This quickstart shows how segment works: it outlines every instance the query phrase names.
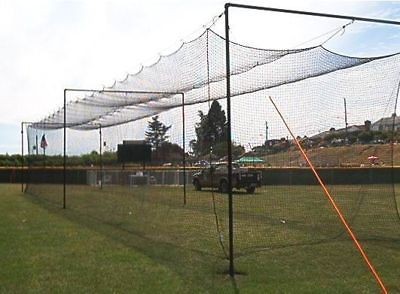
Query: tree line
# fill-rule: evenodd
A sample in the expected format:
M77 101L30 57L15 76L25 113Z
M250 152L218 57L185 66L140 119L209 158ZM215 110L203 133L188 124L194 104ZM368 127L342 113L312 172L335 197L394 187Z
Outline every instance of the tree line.
M224 159L227 154L227 121L225 113L219 102L215 100L212 103L207 113L200 111L198 112L199 120L196 124L195 129L196 138L189 142L190 151L185 155L188 160L192 159L197 160L201 159L210 160ZM166 162L179 163L182 161L183 151L182 147L177 144L170 142L168 132L171 128L171 125L168 126L161 122L158 115L152 117L148 124L145 134L145 141L152 146L152 160L154 164L158 164ZM373 142L386 143L393 140L400 140L398 132L394 138L390 132L373 131L368 129L364 131L354 132L349 134L332 132L321 138L311 140L306 137L298 139L305 148L310 148L318 146L334 146L346 143L349 144L365 144ZM102 162L103 165L118 165L116 152L104 152L101 157L96 150L90 153L77 156L67 156L67 166L89 166L94 165L98 166ZM24 165L49 166L63 166L63 155L28 155L24 157ZM252 151L260 155L285 151L290 147L290 143L286 138L282 138L279 142L271 146L264 145L254 147ZM22 166L22 155L0 155L0 166ZM233 158L236 158L245 153L244 147L233 142L232 147Z
M201 111L197 112L200 120L195 126L196 139L191 140L189 144L191 150L189 156L196 158L206 158L210 156L213 158L221 158L227 155L227 121L225 112L217 100L213 101L207 114ZM152 145L153 151L156 159L172 160L177 159L181 159L182 155L176 159L176 155L183 152L180 146L176 144L173 144L168 141L169 137L167 133L171 126L166 126L164 123L160 122L158 116L154 116L151 121L148 122L148 129L145 133L146 139L147 142ZM232 142L232 150L233 156L239 156L245 152L245 148Z
M227 122L225 112L218 101L213 101L208 113L197 112L200 120L195 126L196 139L191 140L189 144L191 150L185 155L189 158L203 158L208 159L209 155L213 158L220 158L227 155ZM148 124L145 134L145 141L152 146L152 159L153 163L174 162L181 162L183 154L183 150L181 146L170 142L168 132L171 128L171 125L168 126L161 122L158 115L152 117ZM67 166L89 166L94 165L98 166L101 162L105 165L117 165L117 156L115 152L104 152L101 157L97 150L90 153L77 156L67 156ZM63 166L63 155L26 155L24 158L24 165L45 166ZM9 155L0 155L0 166L22 166L22 155ZM232 150L234 157L244 153L244 147L233 143Z

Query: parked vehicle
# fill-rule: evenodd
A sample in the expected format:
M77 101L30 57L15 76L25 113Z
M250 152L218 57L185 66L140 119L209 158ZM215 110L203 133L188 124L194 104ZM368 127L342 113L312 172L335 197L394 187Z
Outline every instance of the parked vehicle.
M203 188L217 188L222 193L227 193L229 189L228 182L228 163L217 163L210 166L193 175L193 184L196 190L200 191ZM247 193L251 194L255 192L256 187L261 187L261 172L255 171L248 171L248 169L239 167L239 164L232 164L232 188L239 189L246 189Z

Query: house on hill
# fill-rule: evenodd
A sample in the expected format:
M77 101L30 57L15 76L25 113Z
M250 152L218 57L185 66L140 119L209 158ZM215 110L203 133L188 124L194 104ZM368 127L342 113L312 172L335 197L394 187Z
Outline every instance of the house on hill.
M346 128L337 129L337 131L335 128L331 128L330 130L322 132L312 136L310 139L314 139L312 140L319 139L323 139L325 136L333 134L345 134L346 132ZM367 121L365 121L364 125L354 125L347 127L347 133L349 134L357 132L365 131L367 130L368 131L371 127L371 123L368 119Z
M376 131L392 131L393 127L393 123L394 125L394 131L400 130L400 117L397 117L395 112L392 116L379 119L379 120L372 124L371 129L371 130Z

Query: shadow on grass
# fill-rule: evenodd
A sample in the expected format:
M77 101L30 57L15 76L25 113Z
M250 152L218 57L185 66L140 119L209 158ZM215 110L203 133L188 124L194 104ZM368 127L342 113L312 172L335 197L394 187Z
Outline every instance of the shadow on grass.
M157 263L167 267L173 272L179 275L185 283L189 292L232 293L240 293L235 279L227 275L227 269L229 265L229 261L223 256L216 253L186 248L177 244L173 244L152 239L141 232L134 229L133 227L128 229L112 221L108 221L104 218L86 214L73 209L63 209L56 206L53 202L24 193L24 197L34 204L46 209L50 213L61 216L70 221L79 224L112 240L118 242L147 256Z
M114 215L114 210L107 206L116 202L104 202L100 208L108 208L103 211L97 209L96 205L101 198L90 202L85 193L85 205L75 208L60 209L55 203L45 199L26 195L27 199L55 214L60 215L71 221L100 233L110 239L121 243L142 253L158 263L167 267L182 278L190 292L233 293L238 293L242 289L248 290L258 286L264 289L277 290L281 288L287 277L291 277L295 272L306 276L310 271L312 279L317 274L325 272L320 270L314 271L312 267L304 269L302 264L308 264L315 259L314 267L318 269L323 264L337 264L329 258L324 258L339 245L345 249L350 248L349 257L354 258L353 262L361 263L359 273L365 273L365 267L343 230L340 226L334 225L339 229L327 235L317 229L327 230L329 223L324 226L304 225L293 220L285 219L284 226L292 232L304 232L313 238L302 240L295 239L291 240L283 239L276 243L259 243L252 247L250 242L244 247L237 246L235 253L235 264L239 271L233 280L227 273L229 262L218 248L217 240L214 235L207 235L207 242L202 243L201 236L198 232L213 223L202 224L206 218L195 219L196 212L203 214L210 210L209 206L204 206L183 207L176 202L168 202L168 197L148 198L149 202L144 201L138 209L145 209L156 200L159 206L165 205L169 208L165 210L158 210L158 224L183 211L181 217L172 222L173 226L178 226L183 222L187 221L190 225L191 232L180 239L174 239L174 233L185 233L185 227L180 230L170 232L171 225L159 232L164 236L157 237L157 220L150 226L146 223L146 219L140 219L140 223L124 223L121 208L126 212L126 203L120 197L116 198L112 195L111 200L119 203ZM278 219L264 213L256 214L245 210L235 213L240 221L240 217L261 224L275 224L283 226ZM394 250L398 247L398 238L389 231L388 233L375 235L368 230L360 240L367 241L375 240L381 243L389 242ZM360 196L359 190L349 218L352 222L357 220L360 213L361 204L374 204L373 199L369 200L364 195ZM337 281L330 283L331 278L328 274L322 275L326 287L335 287ZM254 195L239 191L234 193L235 197L249 199ZM381 262L389 267L392 263L390 257L385 257ZM347 260L341 256L336 257L339 263L347 264ZM227 194L215 193L217 199L221 200ZM276 260L276 270L271 272L271 264ZM389 273L388 281L397 281ZM324 289L324 285L315 285L316 289ZM362 290L363 288L348 288L344 286L343 290L348 289ZM242 229L246 227L251 222L243 222ZM350 267L343 269L352 273L354 269ZM337 267L326 269L327 274ZM296 258L285 258L295 254ZM281 275L275 272L287 271ZM207 195L210 191L206 190L203 194ZM273 283L276 288L269 288ZM151 223L153 218L147 218ZM147 231L153 227L153 232ZM348 276L345 271L342 276ZM366 281L370 281L369 274ZM146 228L141 229L140 224ZM378 249L379 255L383 253ZM215 240L215 246L211 243ZM348 285L341 281L342 285ZM244 273L239 272L244 269ZM298 288L293 287L293 291ZM366 226L361 228L370 228Z

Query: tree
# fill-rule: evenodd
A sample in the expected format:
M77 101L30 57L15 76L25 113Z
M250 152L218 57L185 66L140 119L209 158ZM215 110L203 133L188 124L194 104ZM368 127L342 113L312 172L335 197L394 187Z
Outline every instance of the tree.
M224 142L220 142L213 146L213 154L214 154L220 157L225 156L227 156L228 152L227 147L227 143L225 140ZM239 145L234 142L232 142L232 147L231 149L233 158L236 158L244 154L245 153L245 149L243 146Z
M373 132L369 131L364 131L359 134L358 133L358 138L361 143L364 144L370 143L372 140L373 142L374 136Z
M218 101L215 100L211 105L207 116L208 118L208 129L206 134L209 138L209 139L212 144L219 143L226 140L227 133L227 129L225 111L223 111L221 106Z
M157 116L153 116L151 121L148 122L148 129L145 133L147 143L148 142L149 142L154 150L158 150L161 146L163 143L167 142L169 136L166 135L167 131L171 128L171 126L167 126L161 122L159 121L159 117Z
M226 118L225 113L222 108L218 101L214 100L212 103L207 115L206 115L201 111L199 111L200 122L196 124L195 133L196 131L197 140L191 142L191 146L193 150L196 155L204 155L210 152L213 146L226 140L227 129L226 126Z
M159 147L153 154L154 155L154 159L164 161L165 161L167 158L169 162L181 162L182 160L183 154L183 150L178 144L174 144L169 142L163 142Z
M205 114L201 111L199 111L200 122L197 123L195 130L197 139L190 142L190 146L192 149L195 156L202 156L208 154L211 152L215 155L219 156L223 156L227 154L227 149L226 145L227 137L227 128L225 112L217 100L213 101L207 114ZM244 152L244 148L240 146L233 144L232 145L233 154Z

